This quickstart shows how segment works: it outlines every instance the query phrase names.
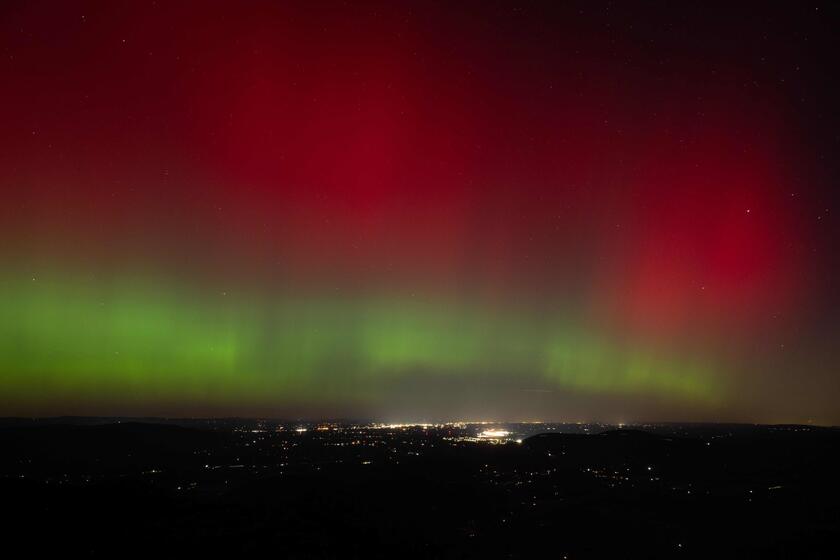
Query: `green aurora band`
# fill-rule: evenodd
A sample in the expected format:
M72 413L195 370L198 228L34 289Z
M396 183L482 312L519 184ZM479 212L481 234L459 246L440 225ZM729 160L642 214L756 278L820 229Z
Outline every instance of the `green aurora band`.
M464 305L422 303L410 298L304 298L248 301L225 294L185 296L177 290L167 290L154 283L110 282L107 288L85 281L5 278L0 295L0 393L19 403L36 404L55 399L88 403L128 402L190 402L209 406L245 403L269 406L292 402L325 402L331 399L363 404L383 399L383 384L406 375L475 375L478 383L488 376L528 375L550 388L581 393L665 398L699 406L717 406L728 396L721 370L707 363L679 361L658 352L599 338L566 320L539 320L519 312L492 312Z

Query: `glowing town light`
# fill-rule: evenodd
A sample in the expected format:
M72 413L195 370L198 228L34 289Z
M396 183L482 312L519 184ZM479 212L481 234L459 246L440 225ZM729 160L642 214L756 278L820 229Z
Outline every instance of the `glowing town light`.
M511 434L508 430L491 429L489 430L485 430L479 433L477 437L486 438L504 438Z

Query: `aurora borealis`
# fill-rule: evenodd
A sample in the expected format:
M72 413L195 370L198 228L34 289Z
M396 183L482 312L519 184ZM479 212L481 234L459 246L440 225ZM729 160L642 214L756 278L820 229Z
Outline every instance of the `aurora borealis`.
M390 419L703 420L840 423L837 341L836 168L836 70L832 57L837 16L825 5L763 7L759 18L749 6L581 3L272 3L10 2L0 8L2 103L0 107L0 415L74 414L372 416Z

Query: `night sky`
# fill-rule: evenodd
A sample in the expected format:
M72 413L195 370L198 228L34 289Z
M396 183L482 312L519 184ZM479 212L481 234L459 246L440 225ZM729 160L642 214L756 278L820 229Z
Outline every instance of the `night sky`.
M366 417L399 420L684 420L840 423L840 259L838 255L838 11L831 4L707 2L384 2L5 2L0 16L0 415L249 415L299 417Z

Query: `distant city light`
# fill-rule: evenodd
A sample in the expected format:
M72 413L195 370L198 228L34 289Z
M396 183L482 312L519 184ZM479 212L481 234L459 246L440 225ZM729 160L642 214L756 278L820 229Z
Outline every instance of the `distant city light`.
M489 430L485 430L479 433L479 437L484 438L504 438L510 435L511 432L506 430L496 429L491 429Z

